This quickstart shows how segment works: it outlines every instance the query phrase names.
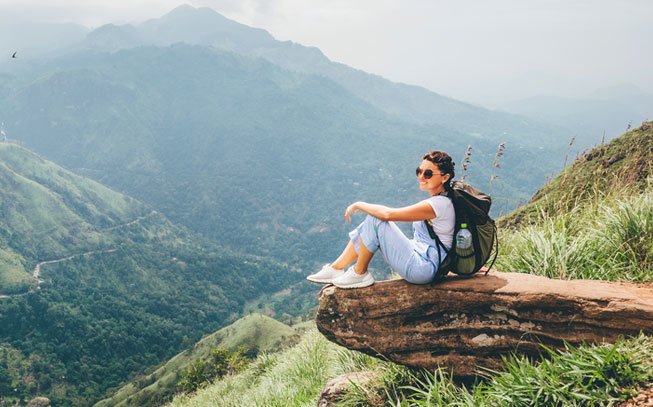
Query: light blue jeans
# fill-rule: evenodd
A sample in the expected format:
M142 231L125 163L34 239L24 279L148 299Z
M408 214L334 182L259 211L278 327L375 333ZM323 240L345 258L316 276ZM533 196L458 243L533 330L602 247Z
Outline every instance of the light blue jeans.
M436 274L438 265L419 253L415 241L407 238L394 222L383 221L375 217L368 215L361 224L348 234L357 253L360 253L360 244L361 240L367 249L374 254L379 249L385 260L394 271L407 281L414 284L426 284L431 282Z

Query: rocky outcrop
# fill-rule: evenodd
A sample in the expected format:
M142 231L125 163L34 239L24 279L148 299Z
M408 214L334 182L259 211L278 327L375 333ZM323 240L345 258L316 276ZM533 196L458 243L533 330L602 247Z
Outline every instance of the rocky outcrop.
M27 407L49 407L51 406L50 401L48 398L44 397L36 397L32 399L27 403Z
M347 373L330 380L321 392L318 402L318 407L328 407L335 406L339 400L347 391L349 387L353 385L364 386L377 376L374 372L353 372L351 373Z
M486 276L481 274L468 279L449 278L439 285L413 285L401 280L382 281L363 289L346 290L327 285L320 293L320 304L316 320L318 328L328 339L343 346L408 366L432 369L441 366L451 369L457 377L475 375L480 366L494 369L501 368L501 357L512 352L536 356L542 351L541 344L551 348L562 348L565 342L572 344L616 341L620 336L636 335L641 332L653 335L653 285L618 283L588 280L555 280L527 274L493 272Z

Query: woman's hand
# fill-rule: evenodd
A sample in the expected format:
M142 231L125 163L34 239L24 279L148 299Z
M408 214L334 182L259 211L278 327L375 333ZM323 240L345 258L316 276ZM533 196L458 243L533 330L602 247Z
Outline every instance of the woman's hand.
M347 222L351 222L351 215L359 211L360 209L358 205L361 202L355 202L350 205L346 208L345 215L345 221Z

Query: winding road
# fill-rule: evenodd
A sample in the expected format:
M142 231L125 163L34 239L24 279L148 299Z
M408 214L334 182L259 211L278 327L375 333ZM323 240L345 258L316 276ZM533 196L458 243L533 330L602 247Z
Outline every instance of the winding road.
M117 251L117 247L112 249L98 250L94 250L72 255L58 259L39 262L35 267L32 273L33 278L37 280L37 285L29 289L27 292L18 294L6 295L0 294L0 299L19 297L24 296L40 289L40 285L44 281L40 279L41 267L45 265L58 263L70 260L77 257L88 256L98 253L109 253ZM103 229L101 230L108 231L123 227L132 225L152 215L158 213L154 210L143 216L141 216L129 222Z

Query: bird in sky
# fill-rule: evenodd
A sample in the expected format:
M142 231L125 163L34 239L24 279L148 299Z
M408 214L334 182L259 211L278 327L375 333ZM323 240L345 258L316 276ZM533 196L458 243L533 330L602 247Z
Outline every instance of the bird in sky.
M15 58L13 59L17 58L16 54L17 56L17 51L13 53L12 58Z

